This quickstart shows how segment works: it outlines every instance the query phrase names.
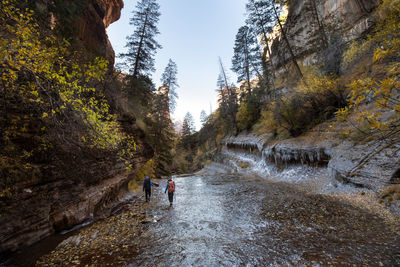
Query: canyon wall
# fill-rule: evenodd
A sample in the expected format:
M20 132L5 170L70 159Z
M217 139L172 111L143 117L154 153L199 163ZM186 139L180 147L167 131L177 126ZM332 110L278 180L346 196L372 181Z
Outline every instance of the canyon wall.
M115 56L114 51L109 40L105 29L112 23L118 20L121 14L121 10L124 5L123 0L95 0L90 2L88 9L81 18L77 21L78 33L78 37L84 42L87 49L94 51L102 55L113 65Z
M123 110L122 106L110 103L111 107L115 112L124 131L135 138L136 148L132 171L127 172L126 166L120 159L117 153L92 148L80 141L79 135L80 128L75 125L65 125L63 131L68 138L52 133L51 128L44 133L39 129L44 125L39 118L26 120L28 130L16 140L13 140L19 150L32 151L28 159L31 169L22 172L16 160L10 157L1 158L2 163L4 158L8 169L6 175L15 176L22 175L23 179L17 180L11 196L0 195L0 255L6 256L11 252L32 244L56 232L68 229L83 222L91 219L104 208L117 199L122 191L127 188L127 184L139 169L152 155L152 150L144 140L145 136L143 132L136 124L136 120L132 112ZM114 62L114 52L108 39L106 29L111 23L119 19L123 4L123 0L95 0L88 2L88 6L76 20L76 37L87 52L107 58L112 67ZM9 115L22 117L27 111L22 106L16 105L8 108ZM39 12L46 14L49 9L47 0L34 2ZM47 140L49 144L44 150L42 142L43 137ZM15 164L14 168L9 164ZM116 90L111 88L107 90Z
M303 65L308 65L316 63L326 64L330 63L333 65L338 64L337 59L342 45L365 35L374 23L374 18L373 11L379 4L381 0L294 0L290 2L288 14L284 29L288 37L290 46L291 46L298 61ZM286 43L282 37L278 36L273 42L272 47L272 61L276 69L278 69L289 63L291 59L289 51ZM331 60L335 62L325 62Z

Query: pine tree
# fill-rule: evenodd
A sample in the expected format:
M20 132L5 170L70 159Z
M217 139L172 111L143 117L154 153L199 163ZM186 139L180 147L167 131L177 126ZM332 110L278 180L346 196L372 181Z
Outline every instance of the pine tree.
M227 129L234 129L236 124L236 118L235 120L237 109L237 94L234 85L229 85L229 81L223 64L221 59L219 59L220 69L220 73L218 77L217 83L217 87L219 108L218 107L219 113L219 117L224 123Z
M223 85L224 86L228 87L229 85L229 78L225 70L225 68L220 57L219 58L220 72L220 76L218 78L217 85L220 89Z
M188 111L185 115L183 122L182 129L182 135L185 136L189 136L195 132L194 120L192 114L189 112Z
M172 122L170 118L169 107L169 100L168 91L165 86L161 86L153 97L153 102L150 119L149 117L147 121L149 130L149 134L147 136L148 141L151 145L154 151L154 161L156 165L157 175L170 175L170 167L172 163L172 157L171 153L173 146L174 142L175 134Z
M200 120L202 124L203 127L208 120L208 116L204 110L202 110L200 114Z
M279 1L279 4L276 4L274 0L250 0L246 5L246 7L248 14L247 24L251 26L255 31L257 35L261 34L263 36L265 44L268 44L268 40L267 35L271 31L273 26L277 23L278 25L283 39L286 44L288 50L293 64L299 76L304 81L302 72L297 62L296 57L291 46L287 35L283 28L282 22L281 22L279 17L282 6L283 1ZM271 52L267 46L267 51L271 60ZM273 69L273 73L275 72Z
M167 66L166 67L163 74L162 73L161 81L164 87L168 88L169 105L169 109L170 113L173 113L175 109L176 105L176 100L178 97L176 90L179 86L177 82L177 66L175 62L170 59Z
M133 34L127 38L128 42L126 45L128 52L120 55L126 59L126 63L129 67L129 71L135 79L141 74L144 75L154 71L154 57L157 49L162 48L154 38L159 32L157 25L160 15L159 9L160 7L156 0L142 0L137 3L136 8L137 10L133 12L133 16L130 20L130 24L136 28Z
M270 60L271 61L272 59L271 53L269 45L268 45L270 41L268 37L268 33L270 33L275 23L275 19L273 11L272 6L268 4L264 1L258 1L251 0L246 4L246 8L248 15L248 19L247 17L246 24L254 31L257 36L262 35L263 41L266 46L267 53ZM271 69L274 76L275 71L272 62L271 63Z
M192 114L189 112L187 112L184 118L182 126L182 132L181 143L185 149L192 149L195 147L196 143L196 138L194 134L195 132L194 120Z
M261 58L261 54L258 48L256 38L254 32L247 26L242 26L238 31L236 37L234 51L234 55L232 59L232 70L238 74L238 82L245 80L247 81L247 85L248 95L251 95L251 87L250 83L251 79L255 75L260 76Z

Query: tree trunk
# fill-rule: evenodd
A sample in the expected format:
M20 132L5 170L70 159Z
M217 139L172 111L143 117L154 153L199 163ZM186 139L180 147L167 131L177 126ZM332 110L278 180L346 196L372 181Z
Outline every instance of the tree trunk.
M256 11L257 16L261 26L265 44L266 44L267 48L267 52L271 66L271 70L272 74L271 81L274 93L276 91L275 82L275 70L272 59L272 54L269 46L269 42L264 25L263 20L262 20L256 5L255 4L253 0L253 5Z
M311 2L311 6L315 17L317 21L318 27L319 32L322 44L322 45L324 48L328 47L328 39L322 22L319 18L318 11L316 5L316 0L310 0Z
M306 84L304 77L298 64L293 51L290 45L289 41L285 32L284 31L274 4L272 5L278 23L283 37L285 41L288 48L289 52L291 56L291 59L293 63L298 74L305 84Z
M227 76L226 75L224 67L222 63L222 61L220 57L219 56L219 61L222 73L224 78L225 86L228 88Z
M260 22L260 26L261 24L264 40L265 41L267 48L267 52L271 63L271 67L273 76L273 81L275 77L275 71L272 60L272 54L270 50L267 35L265 29L264 24L262 20L258 10L254 2L253 1L253 5L256 11L257 16ZM273 83L274 85L274 82Z
M140 53L142 49L144 39L145 35L145 31L147 26L148 20L148 15L150 11L149 8L146 11L145 21L143 27L141 35L141 37L139 45L136 56L135 65L134 69L133 78L137 78L138 71L139 59Z
M245 46L245 62L246 66L245 69L247 78L248 90L248 96L252 95L251 94L250 76L250 67L249 52L248 50L249 46L247 37L246 35Z

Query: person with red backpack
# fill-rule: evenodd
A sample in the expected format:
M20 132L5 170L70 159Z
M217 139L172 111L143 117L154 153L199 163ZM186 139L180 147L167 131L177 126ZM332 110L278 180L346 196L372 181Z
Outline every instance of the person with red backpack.
M166 189L165 188L165 193L166 193L168 189L168 196L170 204L171 207L173 202L173 197L175 190L175 184L173 180L172 182L172 178L169 178L167 182Z

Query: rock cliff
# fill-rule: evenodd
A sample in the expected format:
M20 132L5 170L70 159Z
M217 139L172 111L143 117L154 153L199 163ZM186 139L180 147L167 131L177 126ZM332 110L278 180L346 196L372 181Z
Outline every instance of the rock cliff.
M364 35L374 23L373 11L381 1L378 0L291 0L286 22L284 28L289 40L289 43L292 48L297 59L301 64L306 65L317 63L322 63L327 64L326 60L327 56L333 61L338 60L337 55L340 46ZM281 68L290 61L290 55L286 43L279 35L274 41L272 45L272 61L276 69ZM324 62L321 61L323 56Z
M53 134L50 128L45 134L39 129L44 126L40 119L26 121L27 131L14 142L19 146L15 149L32 151L28 159L31 169L25 170L24 179L17 180L11 196L0 195L0 255L6 255L11 252L34 243L56 232L64 230L91 219L106 206L116 200L136 171L152 156L152 150L144 140L144 132L137 127L133 112L126 112L115 103L110 103L111 107L115 112L125 132L134 137L136 148L132 171L128 173L123 164L116 153L94 149L82 143L75 137L79 135L79 128L73 125L65 125L65 132L75 140L70 139L66 140L59 135ZM78 36L87 51L107 58L112 66L114 62L114 53L107 36L106 29L109 24L118 19L123 5L123 0L97 0L89 1L89 5L76 21L77 31ZM8 166L7 172L1 168L0 175L16 176L21 172L21 168L13 167L19 164L10 157L4 157L0 163ZM30 111L19 105L9 106L9 116L22 116ZM50 9L45 5L50 1L37 1L42 3L41 11L46 12ZM49 145L46 149L42 149L42 141L45 136Z
M95 51L100 54L105 56L106 59L109 60L111 65L114 65L115 54L107 35L106 28L112 23L119 19L121 10L124 5L123 0L96 0L94 1L90 1L88 9L84 13L82 17L78 19L77 23L78 31L78 36L85 44L86 48L92 51Z

